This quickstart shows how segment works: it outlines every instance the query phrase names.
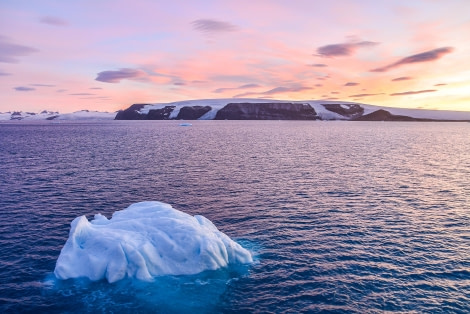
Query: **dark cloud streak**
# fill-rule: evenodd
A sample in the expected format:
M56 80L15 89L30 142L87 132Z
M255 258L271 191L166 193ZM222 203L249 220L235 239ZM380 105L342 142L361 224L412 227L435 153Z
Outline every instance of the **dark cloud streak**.
M234 90L238 90L254 88L260 87L260 85L256 84L246 84L241 86L232 88L219 88L213 91L213 93L221 93L227 91Z
M66 26L68 25L67 21L64 20L60 18L51 16L47 16L43 17L39 20L41 23L50 25L55 26Z
M233 96L234 98L250 96L256 95L257 96L269 96L281 93L292 92L298 92L307 90L311 90L314 89L310 87L300 86L285 87L281 86L282 87L277 87L266 91L264 92L249 92L240 94Z
M30 84L30 86L41 87L55 87L55 85L47 84Z
M426 62L434 61L440 59L446 54L453 52L454 48L452 47L443 47L439 48L425 52L406 57L394 63L378 68L370 70L372 72L385 72L394 68L407 64Z
M121 70L111 71L103 71L98 73L97 76L95 80L98 81L109 83L119 83L121 80L126 79L133 79L142 78L146 74L142 71L137 69L123 68L119 69Z
M17 86L19 87L14 87L14 88L16 91L25 92L37 90L35 88L22 86Z
M424 93L435 92L438 90L421 90L419 91L409 91L405 92L395 93L390 94L390 96L395 96L412 95Z
M358 98L365 97L374 96L381 95L384 93L369 94L366 93L362 94L351 95L348 97L354 98Z
M349 56L353 54L358 48L364 47L368 47L377 45L380 43L368 41L360 41L362 42L341 43L337 44L333 44L322 46L317 49L317 56L326 57L334 57Z
M396 81L394 82L399 81L410 80L413 78L411 77L397 77L399 78L395 78L390 81Z
M233 32L238 30L238 28L234 25L230 23L222 21L220 21L212 19L199 19L192 22L191 23L193 27L193 29L202 33L207 34L223 33L228 32Z
M68 95L75 96L93 96L97 94L89 93L72 93Z
M9 63L18 63L19 61L17 58L21 56L26 56L33 53L40 51L34 48L22 45L15 44L10 42L6 37L0 35L0 62Z

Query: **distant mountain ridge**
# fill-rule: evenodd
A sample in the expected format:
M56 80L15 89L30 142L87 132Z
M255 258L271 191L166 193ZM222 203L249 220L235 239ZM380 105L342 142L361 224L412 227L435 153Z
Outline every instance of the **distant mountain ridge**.
M115 112L104 112L83 110L72 113L62 114L52 111L44 111L37 113L17 111L4 113L0 113L0 121L78 120L90 120L94 121L105 120L335 120L358 121L470 121L470 111L452 111L398 108L383 107L353 102L320 100L292 101L265 99L235 99L209 99L193 100L165 103L152 103L134 104L126 109Z
M61 114L58 112L44 110L38 113L30 112L17 111L2 113L0 113L0 121L30 121L53 120L113 120L117 114L114 112L110 113L106 112L83 110L71 113Z

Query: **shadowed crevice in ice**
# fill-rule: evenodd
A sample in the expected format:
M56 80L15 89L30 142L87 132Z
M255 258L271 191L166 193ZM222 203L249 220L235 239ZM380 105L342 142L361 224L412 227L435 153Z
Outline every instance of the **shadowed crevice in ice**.
M98 213L90 223L85 216L78 217L73 220L68 240L63 248L57 261L54 273L57 278L64 279L86 277L93 281L106 278L111 283L127 277L148 281L163 275L184 275L195 274L208 270L215 270L235 263L250 263L254 260L249 252L216 228L211 221L202 216L192 216L172 208L171 205L159 202L142 202L133 204L124 210L115 212L110 220Z

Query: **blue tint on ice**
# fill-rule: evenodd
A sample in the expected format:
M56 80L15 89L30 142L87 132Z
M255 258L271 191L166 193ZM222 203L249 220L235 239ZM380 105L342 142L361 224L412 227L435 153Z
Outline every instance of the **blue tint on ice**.
M106 278L108 282L112 283L127 277L151 282L156 276L171 275L190 275L200 273L207 270L215 270L233 264L244 264L253 262L251 253L217 229L211 221L200 215L192 216L174 209L171 205L159 202L141 202L133 204L124 210L115 212L110 220L98 213L90 223L85 216L78 217L73 220L68 240L63 248L57 261L54 273L58 279L67 279L84 277L94 281Z

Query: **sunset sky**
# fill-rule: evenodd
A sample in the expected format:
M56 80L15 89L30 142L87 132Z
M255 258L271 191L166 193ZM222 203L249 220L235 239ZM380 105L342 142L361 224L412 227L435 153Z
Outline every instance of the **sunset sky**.
M163 102L197 99L242 97L293 100L332 99L395 107L470 111L470 0L348 0L185 0L98 0L54 1L0 0L0 112L19 110L36 112L46 109L65 113L84 109L104 111L114 111L125 108L134 103Z

